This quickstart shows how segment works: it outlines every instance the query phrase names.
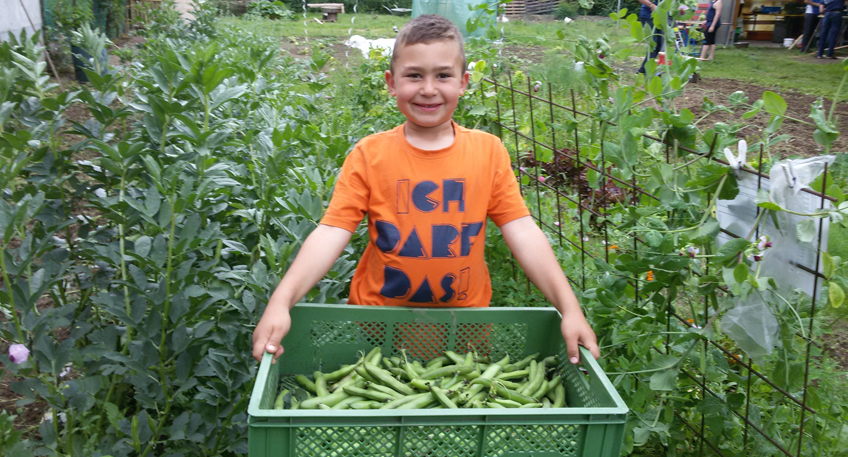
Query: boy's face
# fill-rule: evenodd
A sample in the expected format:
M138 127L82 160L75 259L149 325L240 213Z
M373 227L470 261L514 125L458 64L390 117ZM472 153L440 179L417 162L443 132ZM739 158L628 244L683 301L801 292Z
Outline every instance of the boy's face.
M434 133L451 125L451 120L459 98L464 93L469 81L469 76L462 64L459 47L455 42L443 40L429 43L420 43L404 46L394 62L394 71L386 71L386 80L390 94L395 97L398 107L414 128L420 128Z

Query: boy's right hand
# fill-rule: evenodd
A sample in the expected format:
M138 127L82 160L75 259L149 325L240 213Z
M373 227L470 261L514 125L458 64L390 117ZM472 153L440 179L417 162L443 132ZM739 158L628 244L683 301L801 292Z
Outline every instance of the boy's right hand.
M291 325L291 319L288 306L274 306L269 304L259 322L256 326L253 335L253 349L252 353L255 359L261 362L264 352L274 353L273 364L284 351L280 341L289 332Z

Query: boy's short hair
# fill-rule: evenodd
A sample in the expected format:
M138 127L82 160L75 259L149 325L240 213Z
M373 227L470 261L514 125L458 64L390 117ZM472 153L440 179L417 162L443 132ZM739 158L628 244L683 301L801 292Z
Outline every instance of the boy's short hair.
M399 55L400 49L405 46L417 44L421 43L428 44L435 41L452 41L457 43L460 52L462 68L460 69L464 72L467 66L467 62L464 49L463 37L457 26L447 19L439 15L431 14L416 17L403 26L396 38L390 64L390 71L393 71L394 64Z

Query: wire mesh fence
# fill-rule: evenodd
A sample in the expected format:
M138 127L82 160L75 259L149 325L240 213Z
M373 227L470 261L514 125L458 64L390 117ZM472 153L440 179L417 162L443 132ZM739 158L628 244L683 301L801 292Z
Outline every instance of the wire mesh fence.
M806 285L806 294L798 293L781 309L797 316L791 335L782 335L775 351L752 358L718 326L727 310L717 300L730 300L736 291L720 280L722 272L712 270L706 261L698 268L686 267L685 279L657 289L652 276L662 274L655 270L635 272L640 259L656 259L657 245L631 223L642 208L651 207L664 197L645 184L657 173L649 169L624 179L605 156L614 129L601 128L604 123L579 107L578 96L573 92L555 94L550 85L545 87L527 80L514 81L509 71L483 79L484 90L495 94L496 130L512 154L517 175L534 218L561 248L575 254L581 265L571 269L570 279L593 315L593 307L613 306L599 298L611 273L616 281L626 281L627 303L617 303L610 317L665 326L660 339L647 337L650 354L627 353L615 340L619 324L608 319L595 322L608 372L628 402L647 404L633 420L632 431L640 443L653 431L669 455L828 455L819 438L829 430L819 422L827 405L816 393L815 371L824 349L817 341L820 329L815 317L827 300L821 293L824 278L819 254L827 248L828 217L818 218L808 263L791 258L781 260L777 266ZM696 149L683 148L663 134L644 134L639 139L643 149L659 152L669 170L690 171L712 164L728 167L727 161L716 158L716 136ZM735 239L759 240L765 230L776 233L782 229L763 223L743 227L723 224L702 257L721 255L721 246ZM757 169L742 167L734 171L736 183L756 195L769 188L770 176L763 172L763 151L760 147ZM800 191L813 209L826 210L835 199L806 187ZM765 212L752 197L744 205L723 210L748 213L758 222ZM673 387L654 385L654 375L665 369L671 373ZM624 355L644 362L646 370L625 369L620 360ZM668 257L693 255L698 251L691 247L688 252L677 249L664 253ZM636 399L640 385L643 391L648 384L654 400ZM668 222L685 216L672 209L661 216ZM669 361L669 367L651 365L658 361ZM700 293L704 287L714 288L715 293ZM828 172L825 164L823 182L828 184ZM707 201L721 202L714 194ZM653 424L644 418L653 415Z

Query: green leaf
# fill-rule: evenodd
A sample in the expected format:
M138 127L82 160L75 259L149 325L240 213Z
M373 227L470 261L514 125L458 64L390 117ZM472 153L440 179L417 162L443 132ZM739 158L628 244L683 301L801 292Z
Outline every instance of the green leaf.
M663 85L662 80L659 76L655 76L650 79L650 82L648 86L648 90L650 94L656 97L660 96L663 91Z
M845 294L841 287L835 282L828 282L828 292L830 303L833 308L839 308L843 303L845 298Z
M741 238L736 238L725 243L718 249L718 258L721 263L726 265L729 261L735 261L735 257L741 252L748 248L750 243L747 239ZM735 262L733 264L729 266L735 266Z
M769 192L763 189L760 189L757 194L755 201L758 207L774 211L782 211L782 208L778 205L770 201L770 197Z
M653 230L648 232L645 236L647 242L650 246L655 247L659 246L663 240L663 235L655 230Z
M826 279L830 280L832 277L835 269L835 265L833 257L827 252L822 252L823 272Z
M656 391L672 391L675 387L678 369L679 358L669 355L659 355L650 362L647 368L649 370L657 370L650 376L650 389Z
M720 225L718 221L711 217L698 229L697 236L699 238L712 238L718 235L720 229Z
M748 98L743 91L737 91L728 96L728 101L733 105L737 105L748 102Z
M787 109L787 104L781 96L771 91L765 91L763 94L763 106L766 112L775 116L784 116Z
M151 238L148 236L141 236L135 241L134 246L134 250L137 255L143 258L147 256L151 250L152 242Z
M481 104L481 105L474 106L469 112L468 114L470 115L477 116L483 116L486 114L487 110L486 106Z
M812 242L816 235L816 229L814 221L811 219L805 219L799 223L796 227L796 233L798 241L805 243Z
M756 100L753 105L751 109L743 114L742 118L745 119L750 119L750 118L755 116L762 108L764 104L763 100Z
M749 271L748 266L744 262L740 262L733 270L733 276L737 283L742 283L747 279Z

